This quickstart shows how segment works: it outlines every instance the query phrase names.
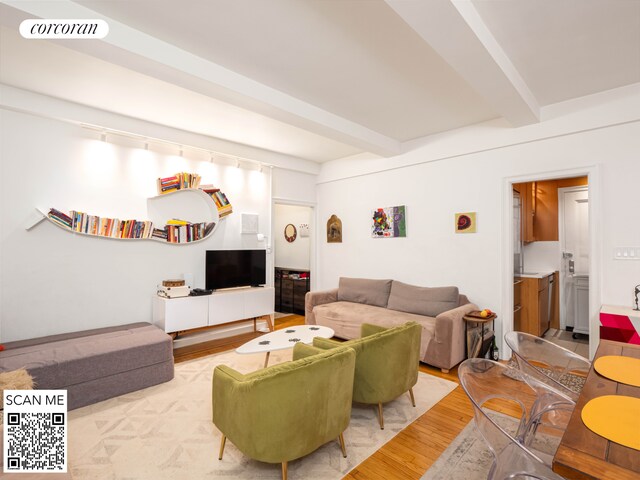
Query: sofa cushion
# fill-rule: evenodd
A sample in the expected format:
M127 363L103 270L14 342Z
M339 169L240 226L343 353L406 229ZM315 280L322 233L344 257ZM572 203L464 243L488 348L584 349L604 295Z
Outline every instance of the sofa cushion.
M414 286L397 281L393 281L387 305L388 309L410 313L435 317L441 313L450 310L459 306L459 293L457 287L438 287L434 288Z
M345 301L381 307L386 307L388 301L391 288L392 280L381 280L341 277L339 281L338 296L338 301Z
M362 322L385 327L394 327L413 321L418 323L422 326L420 349L420 358L424 358L427 349L435 334L436 319L432 317L412 314L364 304L338 301L331 303L314 306L314 312L317 324L333 328L335 337L347 339L360 338L361 326Z

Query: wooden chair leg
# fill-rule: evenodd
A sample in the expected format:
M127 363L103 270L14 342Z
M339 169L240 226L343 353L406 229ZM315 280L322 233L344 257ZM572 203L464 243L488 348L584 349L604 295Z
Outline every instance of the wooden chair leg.
M222 435L220 447L219 456L219 460L222 460L224 450L226 441L226 436L224 435Z
M282 480L287 480L287 462L282 462Z
M410 388L409 391L410 396L413 407L416 407L415 399L414 394L412 388Z
M343 433L342 432L339 436L339 440L343 456L345 458L347 457L345 444L344 441Z
M381 403L378 403L378 414L380 426L381 430L385 430L384 429L383 408Z

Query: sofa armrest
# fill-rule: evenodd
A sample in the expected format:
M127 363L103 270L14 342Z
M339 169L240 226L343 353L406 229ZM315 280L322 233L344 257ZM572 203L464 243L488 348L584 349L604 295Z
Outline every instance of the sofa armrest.
M479 309L475 304L469 303L444 312L436 316L436 323L435 338L438 343L451 343L453 333L458 333L462 334L464 331L464 322L463 318L467 313Z
M467 303L451 310L442 313L436 316L435 334L432 342L428 349L430 359L429 363L447 370L451 368L466 358L465 345L465 323L463 319L464 315L479 308L474 303Z
M296 343L297 344L294 346L292 359L293 361L297 360L318 354L323 352L326 350L302 343Z
M312 309L317 305L336 302L338 299L338 288L332 290L309 292L307 292L305 296L305 324L316 324L315 316Z

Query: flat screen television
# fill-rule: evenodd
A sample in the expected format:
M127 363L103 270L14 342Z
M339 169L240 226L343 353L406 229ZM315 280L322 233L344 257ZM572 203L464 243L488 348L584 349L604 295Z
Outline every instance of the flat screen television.
M266 282L266 252L263 248L262 250L206 250L205 279L205 289L215 290L227 288L264 285Z

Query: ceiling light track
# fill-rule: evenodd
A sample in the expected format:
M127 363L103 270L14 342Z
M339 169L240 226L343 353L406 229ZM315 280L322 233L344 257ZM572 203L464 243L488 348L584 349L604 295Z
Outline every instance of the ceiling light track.
M216 159L221 163L233 165L240 169L243 164L262 172L264 166L272 167L272 165L250 159L215 151L208 149L162 139L150 137L129 132L84 123L80 123L80 127L98 133L102 142L106 142L108 137L121 137L130 139L141 142L141 147L148 151L153 144L175 147L180 157L185 157L189 151L199 152L208 156L210 163L215 163Z

